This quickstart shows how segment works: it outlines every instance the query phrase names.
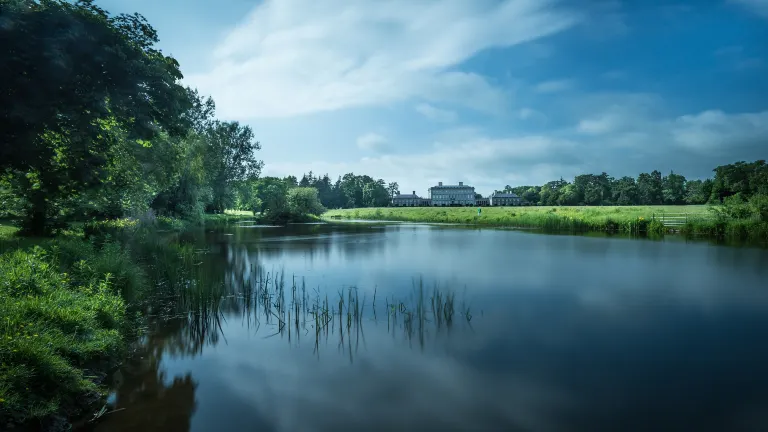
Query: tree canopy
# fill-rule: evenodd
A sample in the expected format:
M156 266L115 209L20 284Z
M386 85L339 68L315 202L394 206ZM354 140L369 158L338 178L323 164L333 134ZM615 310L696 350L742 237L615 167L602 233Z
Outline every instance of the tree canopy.
M184 216L199 215L203 209L220 211L233 204L234 183L259 176L262 164L254 154L260 147L249 127L233 122L220 122L213 117L216 104L182 85L179 63L155 48L157 33L140 14L112 16L89 0L73 2L62 0L1 0L0 5L0 47L4 67L0 69L0 185L0 193L13 208L3 210L19 217L26 232L37 235L48 233L70 219L86 217L115 217L149 210Z
M598 175L592 174L577 175L572 183L562 179L549 182L541 186L506 186L502 191L516 193L529 204L536 205L645 205L720 204L726 198L736 195L745 200L753 196L768 194L768 167L762 159L751 163L741 162L720 166L714 169L714 178L688 180L685 176L672 172L665 176L658 169L648 173L641 173L635 178L627 176L616 179L604 172Z

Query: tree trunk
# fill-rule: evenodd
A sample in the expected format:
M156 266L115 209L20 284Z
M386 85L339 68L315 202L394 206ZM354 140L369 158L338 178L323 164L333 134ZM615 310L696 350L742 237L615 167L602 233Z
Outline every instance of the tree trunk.
M31 207L26 218L22 224L22 230L26 235L35 236L44 236L50 234L48 223L48 217L47 213L48 209L48 204L45 192L41 190L37 190L31 194L30 199Z

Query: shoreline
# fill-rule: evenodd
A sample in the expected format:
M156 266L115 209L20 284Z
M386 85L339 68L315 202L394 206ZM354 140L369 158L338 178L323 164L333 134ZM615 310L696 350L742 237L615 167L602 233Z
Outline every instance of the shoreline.
M401 222L435 224L449 224L470 226L535 230L557 233L576 233L599 232L662 236L668 234L714 239L725 239L730 238L768 243L768 222L749 219L724 219L716 217L709 206L612 206L598 207L576 206L556 207L482 207L482 213L478 215L476 207L398 207L343 209L329 210L321 217L327 221L355 220L377 222ZM683 223L667 226L661 221L669 214L685 214Z

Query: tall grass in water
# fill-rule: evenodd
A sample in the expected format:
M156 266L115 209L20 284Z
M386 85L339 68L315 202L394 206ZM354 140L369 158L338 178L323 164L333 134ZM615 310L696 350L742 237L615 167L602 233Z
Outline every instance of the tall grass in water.
M453 326L457 317L468 322L472 318L469 308L457 308L455 293L435 287L428 293L421 281L414 285L413 292L408 300L386 298L384 308L377 300L378 286L370 298L356 287L348 287L332 294L315 289L308 289L304 280L293 277L287 278L283 271L266 271L259 267L253 268L253 274L241 281L233 281L229 278L210 278L200 266L202 273L196 276L178 296L175 311L167 315L187 320L198 336L192 343L217 340L225 336L220 323L228 316L243 315L244 324L255 329L266 337L286 337L292 344L308 338L314 342L315 352L319 355L321 341L327 341L333 334L338 340L338 349L353 357L352 348L356 349L365 338L364 331L367 326L386 319L388 331L395 332L400 331L410 341L416 337L422 347L427 337Z

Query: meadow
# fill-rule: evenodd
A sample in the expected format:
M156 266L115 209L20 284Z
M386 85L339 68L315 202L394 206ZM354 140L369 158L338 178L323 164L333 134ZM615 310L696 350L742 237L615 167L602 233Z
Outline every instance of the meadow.
M687 213L689 222L699 221L703 222L711 218L711 213L706 206L623 206L597 207L575 206L538 206L534 207L483 207L480 216L476 207L416 207L352 209L330 210L322 216L327 219L352 219L462 224L502 227L534 228L552 231L575 232L600 231L613 231L633 233L652 231L664 231L661 223L655 222L662 214L677 213Z

